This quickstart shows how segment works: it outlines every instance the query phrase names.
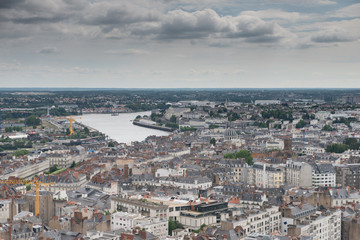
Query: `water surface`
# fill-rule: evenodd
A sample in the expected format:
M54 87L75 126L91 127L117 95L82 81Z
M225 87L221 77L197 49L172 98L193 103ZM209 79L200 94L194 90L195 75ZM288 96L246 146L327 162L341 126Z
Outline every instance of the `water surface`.
M169 135L169 132L146 128L138 126L132 124L132 120L133 120L139 115L149 115L152 113L151 112L125 113L121 113L117 116L111 116L111 114L86 114L79 117L74 117L77 121L81 123L97 130L109 136L109 138L113 139L120 143L130 143L133 141L142 141L147 137L152 135L161 136L165 136Z

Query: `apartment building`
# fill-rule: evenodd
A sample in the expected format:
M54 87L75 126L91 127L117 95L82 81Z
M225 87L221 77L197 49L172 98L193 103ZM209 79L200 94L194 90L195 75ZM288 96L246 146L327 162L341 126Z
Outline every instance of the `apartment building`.
M247 183L253 185L255 185L259 187L270 188L278 188L281 186L285 184L285 171L284 167L281 166L271 165L264 163L256 162L254 165L249 168L248 167Z
M281 232L281 224L282 220L281 213L278 206L269 206L259 209L250 209L246 210L240 215L226 221L221 222L221 226L223 230L229 230L233 229L237 227L241 227L246 235L258 233L256 234L273 234Z
M312 167L308 163L302 162L298 162L290 160L286 163L285 171L286 173L286 184L288 185L292 185L298 187L311 187L312 185Z
M52 154L47 156L48 161L49 159L50 167L55 165L59 167L60 168L69 168L74 160L71 156L72 155L60 154Z
M336 172L332 164L314 164L312 167L312 183L313 187L332 187L336 186Z
M353 188L360 189L360 165L356 164L357 165L350 165L338 167L336 167L336 183L341 186L343 187L347 187Z
M6 223L9 218L10 218L10 210L11 200L0 200L0 223Z
M332 212L328 212L318 213L309 217L311 218L300 222L300 223L288 226L288 236L294 237L305 236L311 236L313 240L341 240L341 211L336 211Z
M126 198L118 197L112 197L111 200L111 211L113 212L114 210L127 212L130 213L138 213L144 216L151 217L157 217L161 219L168 219L169 214L168 211L168 205L159 204L147 201L146 199L140 199L142 200Z

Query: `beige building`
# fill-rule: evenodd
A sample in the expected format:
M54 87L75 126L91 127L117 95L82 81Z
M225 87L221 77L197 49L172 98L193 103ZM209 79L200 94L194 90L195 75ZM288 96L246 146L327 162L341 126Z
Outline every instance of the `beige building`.
M257 162L251 167L247 169L248 173L247 174L247 183L251 185L255 185L259 187L272 188L278 188L283 185L285 184L285 169L281 166L271 165L264 163Z
M312 167L308 163L302 162L297 162L289 160L287 162L285 170L286 174L286 184L288 185L292 185L298 187L311 187L312 185Z

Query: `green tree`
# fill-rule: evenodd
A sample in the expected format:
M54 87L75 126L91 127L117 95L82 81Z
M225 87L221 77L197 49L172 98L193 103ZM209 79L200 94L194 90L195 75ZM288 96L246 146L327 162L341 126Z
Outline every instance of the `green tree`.
M348 149L357 150L360 148L360 144L357 140L356 138L347 138L344 140L344 144L345 144L350 148Z
M76 166L75 161L73 161L70 167L70 168L74 168Z
M190 127L186 126L184 127L180 127L180 129L182 132L189 131L195 131L198 129L194 127Z
M216 139L214 138L213 138L210 140L210 144L214 145L215 147L216 143Z
M267 123L263 122L254 122L254 124L253 125L258 127L261 128L267 128L268 127Z
M330 132L335 130L337 129L333 128L329 125L325 125L321 130L323 131Z
M172 231L176 229L183 229L183 225L177 221L172 220L172 218L169 218L168 225L168 235L172 236Z
M13 128L11 127L6 127L5 130L6 133L10 133L13 132Z
M220 127L217 125L211 124L210 126L209 124L209 129L213 129L218 128Z
M89 135L90 133L89 129L87 128L89 127L84 127L84 130L85 134Z
M241 150L235 154L236 158L244 158L247 164L252 165L254 164L253 159L253 157L252 157L250 152L247 150Z
M296 128L302 128L306 126L306 122L305 121L301 119L296 125Z
M333 128L329 125L325 125L322 129L322 131L332 131L336 129L334 128Z
M341 153L345 152L348 148L348 146L344 144L335 143L333 144L327 145L326 150L326 152Z
M108 145L108 147L114 147L115 146L113 142L109 142Z
M54 166L50 167L49 172L49 174L54 172L60 169L58 167L57 165L52 165Z
M179 125L175 123L166 123L165 126L171 128L178 129L179 127Z
M36 126L40 125L41 121L37 116L33 115L32 115L26 118L26 124L30 126Z
M31 189L31 184L26 184L26 191L30 191Z
M177 116L173 115L170 117L170 121L174 123L176 123L177 118L175 117Z
M28 155L30 152L27 150L19 150L15 151L13 155L17 157L22 156Z
M226 153L225 155L224 153L224 158L227 159L235 159L235 154L233 153Z

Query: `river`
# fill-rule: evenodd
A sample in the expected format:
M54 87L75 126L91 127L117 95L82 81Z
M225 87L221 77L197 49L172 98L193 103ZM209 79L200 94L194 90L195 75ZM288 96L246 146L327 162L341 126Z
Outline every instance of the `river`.
M125 113L121 113L117 116L111 116L111 114L86 114L79 117L74 117L76 121L95 129L109 136L109 138L114 140L120 143L130 143L133 141L142 141L147 137L152 135L161 136L165 136L169 135L169 132L146 128L138 126L132 124L132 120L133 120L139 115L149 115L152 113L150 112Z

